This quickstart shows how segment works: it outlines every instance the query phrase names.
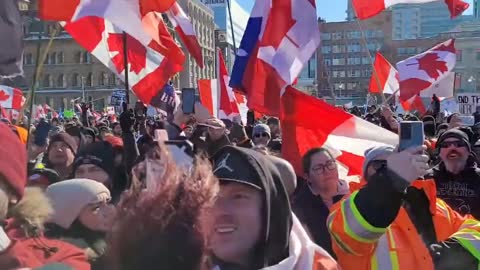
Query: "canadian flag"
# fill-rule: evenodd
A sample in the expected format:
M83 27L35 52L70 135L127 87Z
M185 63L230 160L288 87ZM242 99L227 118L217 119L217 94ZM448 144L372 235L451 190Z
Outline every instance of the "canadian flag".
M400 89L400 99L404 101L408 100L423 91L429 88L434 84L439 82L451 73L456 63L455 39L450 39L421 54L409 58L397 63L397 69L399 73Z
M227 85L230 78L227 71L220 48L217 51L217 79L209 80L199 80L198 85L201 102L210 112L213 115L220 119L227 119L234 120L240 117L242 122L246 124L246 120L248 109L246 105L246 99L244 95L239 93L234 92L232 88Z
M370 85L369 87L370 93L374 93L381 94L381 93L388 94L392 94L399 89L398 74L397 70L387 61L383 55L377 52L374 63L372 76L370 81Z
M46 113L43 106L42 105L38 105L34 107L34 113L32 114L34 117L34 119L38 119L37 120L42 118L46 118Z
M380 13L384 10L395 5L400 4L419 4L433 2L442 0L353 0L353 6L355 10L356 14L359 19L366 19L374 16ZM459 0L444 0L446 6L449 10L452 18L461 15L464 11L468 9L469 4L463 1Z
M0 85L0 106L6 109L14 109L18 110L22 108L26 100L23 95L22 91L20 89L14 88L8 86Z
M143 21L149 20L150 25L156 28L155 32L159 33L160 43L153 42L148 46L131 36L126 34L128 68L126 72L124 63L124 34L122 30L115 25L108 21L98 17L88 17L72 22L65 23L65 28L68 32L76 41L116 74L122 81L128 71L130 87L139 99L143 102L149 104L151 100L155 97L174 74L183 69L184 55L169 34L160 14L150 13Z
M180 38L185 45L185 46L200 67L203 68L204 66L202 54L202 50L199 43L194 29L190 19L185 13L179 4L175 2L166 13L170 21L174 27Z
M273 116L280 116L281 104L280 98L285 88L294 82L307 62L316 50L320 43L320 32L318 26L315 1L309 0L257 0L252 10L248 23L235 59L230 86L243 91L247 94L249 108L259 112Z
M325 147L331 150L339 162L346 166L349 170L349 175L362 175L362 168L365 151L372 147L382 145L394 145L398 143L398 135L346 112L340 108L336 108L321 100L303 93L291 87L287 87L286 91L282 97L283 108L281 117L282 135L282 139L284 147L282 147L282 157L292 163L298 175L303 175L302 163L301 161L304 154L311 149L317 147ZM328 118L328 122L323 120Z
M83 18L90 17L104 18L120 29L120 32L124 31L145 46L149 46L152 41L160 42L159 33L152 30L152 26L149 21L149 16L158 12L165 12L174 4L175 0L97 0L93 1L67 0L38 0L38 7L39 17L45 20L62 21L75 22Z

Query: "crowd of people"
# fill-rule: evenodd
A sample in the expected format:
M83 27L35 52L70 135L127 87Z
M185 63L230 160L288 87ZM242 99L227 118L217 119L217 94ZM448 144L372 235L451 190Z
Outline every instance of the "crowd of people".
M117 121L109 116L99 119L89 115L89 107L84 104L79 115L70 119L39 119L29 126L2 119L0 126L0 217L0 269L131 269L240 270L267 269L271 270L336 269L478 269L480 260L480 185L479 152L480 124L470 127L463 126L457 113L443 118L435 107L430 116L398 115L391 108L370 106L363 111L356 106L348 111L393 132L398 132L400 120L415 120L424 122L425 145L400 151L393 146L373 147L366 152L360 181L348 181L340 176L338 163L330 149L319 147L307 150L302 159L303 174L299 174L288 161L282 158L282 133L279 119L272 117L255 118L253 112L249 112L247 123L215 118L198 102L193 114L184 114L181 105L169 119L146 116L146 108L140 104L131 109L124 108Z

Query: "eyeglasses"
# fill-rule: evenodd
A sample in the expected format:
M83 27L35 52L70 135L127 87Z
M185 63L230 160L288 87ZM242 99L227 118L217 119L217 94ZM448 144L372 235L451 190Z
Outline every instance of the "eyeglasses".
M269 134L267 133L258 133L253 136L256 138L265 137L269 137Z
M334 160L330 160L323 164L319 164L312 168L312 169L315 174L321 174L325 173L326 169L327 169L331 171L336 169L336 161Z
M451 141L449 142L443 142L440 144L440 148L450 148L448 147L453 146L457 148L464 147L466 147L467 146L465 142L461 141Z

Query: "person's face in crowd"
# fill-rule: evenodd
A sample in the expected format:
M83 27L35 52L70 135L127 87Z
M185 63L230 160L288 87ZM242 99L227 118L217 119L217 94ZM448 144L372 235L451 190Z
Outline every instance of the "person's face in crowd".
M113 134L116 136L121 136L122 134L122 130L120 125L115 125L113 129Z
M15 194L15 192L11 189L2 175L0 173L0 221L5 220L7 216L8 210L10 204L15 204L18 202L18 198Z
M53 125L51 126L59 126L59 122L55 120L54 121L53 120L51 124Z
M280 127L279 125L274 123L271 123L268 125L271 131L272 136L274 136L279 137L281 133Z
M89 134L85 134L84 136L84 140L86 144L90 144L94 142L94 138L90 135Z
M440 148L440 152L439 156L444 163L447 170L448 171L456 174L460 172L465 168L467 160L469 156L468 146L462 141L455 138L448 138L443 142L441 143Z
M214 255L223 261L243 265L247 264L254 248L260 238L262 230L262 210L263 204L261 191L247 185L238 183L230 183L221 185L217 200L212 210L212 224L210 224L212 230L210 240L210 247Z
M68 167L73 163L75 155L68 145L62 141L56 141L51 144L50 149L48 153L48 158L51 164L55 166L63 166Z
M84 226L93 231L103 232L107 232L111 230L113 223L115 215L115 210L114 206L108 203L109 199L105 195L105 200L100 202L88 205L82 210L78 218L79 220Z
M454 114L451 119L450 124L449 122L449 126L450 130L451 128L460 127L462 126L462 120L459 118L459 114Z
M311 163L307 177L308 182L311 184L314 189L323 190L331 190L337 187L338 183L338 171L336 161L326 152L322 151L312 155L311 159Z
M187 126L183 131L184 131L186 137L189 138L192 136L193 132L193 128L191 126Z
M75 178L84 178L93 180L101 183L108 187L109 185L109 175L101 168L95 165L91 164L81 164L75 171Z
M268 145L268 144L270 140L270 135L268 133L264 132L262 133L256 133L253 137L253 141L255 145Z

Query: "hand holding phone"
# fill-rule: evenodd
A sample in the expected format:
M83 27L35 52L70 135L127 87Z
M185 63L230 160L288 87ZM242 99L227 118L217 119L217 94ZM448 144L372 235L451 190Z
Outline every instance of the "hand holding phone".
M424 143L424 135L423 122L419 121L404 121L400 123L399 138L399 153L407 149L422 146Z

